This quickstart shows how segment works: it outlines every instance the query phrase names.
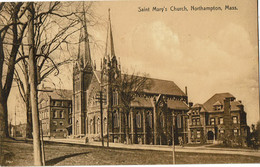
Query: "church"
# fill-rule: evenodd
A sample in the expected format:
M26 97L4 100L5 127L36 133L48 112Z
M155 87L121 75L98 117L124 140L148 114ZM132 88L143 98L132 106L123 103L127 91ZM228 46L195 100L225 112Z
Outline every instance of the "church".
M129 112L126 112L122 104L122 99L118 90L114 85L117 77L123 75L121 72L121 66L115 53L116 48L113 39L113 35L110 16L109 17L105 55L102 59L101 64L101 69L97 71L95 63L92 60L85 15L83 16L85 21L83 24L84 29L80 33L81 39L78 50L78 57L73 66L73 99L72 104L73 108L72 119L72 134L75 136L84 136L90 141L101 141L102 137L106 141L118 143L138 144L171 145L174 140L177 144L181 137L185 144L188 142L188 114L189 108L187 90L187 86L183 92L173 81L162 80L153 78L146 78L151 84L149 89L143 89L140 95L136 95L129 105Z

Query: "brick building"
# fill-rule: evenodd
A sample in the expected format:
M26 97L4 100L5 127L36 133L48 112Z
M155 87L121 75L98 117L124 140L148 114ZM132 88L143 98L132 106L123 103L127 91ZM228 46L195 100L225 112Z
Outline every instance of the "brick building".
M189 117L189 143L219 143L226 142L239 143L243 143L243 145L246 145L246 140L249 132L249 128L247 125L246 112L244 111L244 107L241 101L237 101L235 97L229 93L218 93L213 96L203 104L196 104L192 107L188 113Z
M57 89L50 89L46 88L39 92L39 116L42 126L43 132L43 136L46 137L62 138L66 137L72 133L72 92L71 90Z
M85 136L91 141L101 139L101 118L103 121L103 128L104 138L107 138L107 129L109 132L109 138L110 142L120 142L122 143L126 141L126 130L130 132L129 138L132 143L155 144L167 144L172 143L172 138L173 128L174 128L176 142L178 137L182 137L184 141L188 141L188 136L187 113L189 109L188 104L187 88L185 93L172 81L148 78L151 83L151 88L143 91L141 96L137 96L131 103L130 115L126 115L121 105L120 98L117 91L113 86L113 82L117 77L122 75L120 63L116 57L114 45L110 17L109 19L106 52L101 64L101 71L96 70L96 65L92 63L86 24L80 34L83 40L79 45L79 49L78 58L73 67L73 126L72 130L74 136ZM99 93L101 89L104 95L102 118L101 115L100 104L97 98ZM128 129L126 129L125 122L128 118L129 122Z

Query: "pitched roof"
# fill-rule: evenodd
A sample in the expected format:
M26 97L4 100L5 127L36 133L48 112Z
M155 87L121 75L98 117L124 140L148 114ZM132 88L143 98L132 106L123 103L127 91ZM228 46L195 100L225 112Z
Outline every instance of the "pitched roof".
M53 99L60 100L72 100L72 96L73 94L72 90L62 89L45 88L44 88L44 90L42 91L40 91L39 96L39 100L50 97Z
M198 108L202 108L200 110L200 112L206 112L206 110L203 105L203 104L196 103L195 105L191 107L191 110L187 113L191 113L192 111L193 110Z
M131 103L131 107L143 107L152 108L153 107L152 102L150 98L136 97Z
M150 80L152 84L151 83L151 88L143 91L146 93L161 94L169 95L186 96L186 94L172 81L157 79L152 78L148 78L148 80Z
M152 101L153 103L153 98L136 97L131 103L131 107L141 107L152 108L153 106ZM176 110L187 110L189 109L188 105L183 102L184 101L172 100L168 100L167 102L168 108Z
M183 102L184 101L173 100L169 100L167 101L168 107L168 108L178 110L189 110L189 109L188 105Z
M230 105L231 103L231 111L238 110L239 110L239 107L236 105L243 105L239 102L238 101L234 101L235 99L235 98L232 94L228 93L218 93L214 95L210 98L210 99L206 101L203 105L208 112L214 112L215 110L213 108L214 105L217 104L223 105L224 103L224 99L226 98L230 98L232 99ZM222 108L221 112L223 110Z
M180 96L186 96L186 94L172 81L158 79L152 78L148 78L148 82L151 83L151 87L149 89L145 89L144 92L144 93L157 94L171 95ZM96 75L99 79L100 81L101 77L101 72L99 71L95 71Z

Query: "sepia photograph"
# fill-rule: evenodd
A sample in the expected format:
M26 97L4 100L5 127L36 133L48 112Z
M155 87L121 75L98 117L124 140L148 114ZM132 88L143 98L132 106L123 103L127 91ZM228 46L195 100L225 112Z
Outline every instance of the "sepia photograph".
M229 0L103 0L89 1L0 1L0 166L61 166L126 165L225 164L260 164L260 121L259 88L258 1Z

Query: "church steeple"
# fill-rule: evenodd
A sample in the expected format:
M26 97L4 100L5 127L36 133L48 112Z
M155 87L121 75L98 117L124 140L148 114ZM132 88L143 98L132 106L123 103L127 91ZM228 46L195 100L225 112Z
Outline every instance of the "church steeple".
M109 8L108 13L109 14L108 21L107 36L106 40L106 44L105 55L103 59L102 70L103 73L106 74L110 74L112 78L116 78L115 77L120 75L120 71L121 71L120 67L119 67L117 58L115 54L115 51L113 37L112 27L110 15L110 10Z
M85 11L85 6L83 1L83 12L81 22L82 20L82 27L80 31L79 47L78 50L78 59L80 63L82 68L86 68L91 69L93 68L92 65L90 49L88 34L86 22L87 22Z
M108 59L115 57L115 53L114 44L113 37L112 28L110 14L110 9L108 9L109 15L109 20L107 33L106 46L106 58L110 58Z

